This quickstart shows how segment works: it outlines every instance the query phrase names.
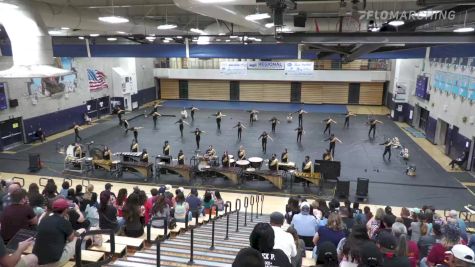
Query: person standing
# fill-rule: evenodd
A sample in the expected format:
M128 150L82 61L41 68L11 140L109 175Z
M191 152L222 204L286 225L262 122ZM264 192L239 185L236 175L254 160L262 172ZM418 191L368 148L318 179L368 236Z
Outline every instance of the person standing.
M152 115L152 117L154 125L154 129L156 129L157 125L157 121L158 117L159 117L163 116L161 114L157 112L153 112Z
M244 128L247 128L240 122L238 122L238 124L232 128L238 128L238 139L240 142L241 138L242 130Z
M185 157L183 151L184 150L180 150L178 154L177 161L178 159L178 165L184 165L185 161Z
M197 149L201 148L199 147L200 143L201 135L203 133L205 133L205 131L202 131L198 128L196 128L195 131L191 132L195 135L195 138Z
M331 152L333 159L334 157L336 142L342 143L343 142L339 139L333 134L331 134L329 138L325 139L325 141L329 141L329 152Z
M176 122L174 123L176 124L178 123L179 124L179 128L181 136L182 137L183 137L183 133L184 125L185 124L189 125L186 121L181 118Z
M380 144L381 145L385 146L384 147L383 159L385 159L386 154L389 154L388 159L389 161L391 158L391 149L393 144L391 139L389 138L387 138L387 140L385 142Z
M302 164L302 172L306 173L310 173L312 172L312 168L313 166L309 156L305 156L305 160Z
M378 123L382 124L384 123L380 121L373 118L370 118L368 122L369 127L370 126L368 134L368 137L372 138L370 137L371 135L371 131L373 134L372 139L376 138L375 137L376 127Z
M199 109L193 106L190 108L191 112L190 111L192 122L194 119L195 110L196 111L200 110Z
M152 111L148 114L151 115L154 113L158 113L158 108L163 105L158 104L160 103L158 102L156 102L154 105Z
M250 113L249 118L249 122L252 127L254 121L257 121L257 114L260 112L256 110L251 110L247 112L249 112Z
M325 128L323 134L325 134L328 129L328 132L331 136L331 124L334 123L336 124L337 122L330 117L329 117L326 119L322 121L325 123Z
M276 125L277 123L281 123L280 122L276 117L274 117L269 120L271 123L271 127L272 127L271 129L272 133L275 133Z
M138 141L138 130L144 127L132 127L130 128L126 128L128 129L124 132L127 134L129 130L133 132L134 138L137 143Z
M288 161L288 151L286 147L281 155L281 162L283 163L287 163Z
M297 142L300 143L301 141L302 135L306 132L303 130L303 126L300 126L294 130L297 132Z
M45 135L41 127L40 127L36 130L35 135L36 137L40 139L42 143L46 141Z
M216 116L216 120L218 131L220 131L220 129L222 117L227 116L225 115L220 111L219 111L214 115Z
M165 141L164 145L162 149L162 151L164 155L165 156L169 156L171 151L169 150L171 150L171 146L170 146L168 141Z
M125 129L126 133L127 133L129 128L129 124L128 120L124 119L123 122L123 124L122 124Z
M305 111L306 110L300 109L295 113L298 113L298 116L299 126L302 126L303 124L303 114L309 113Z
M116 110L117 116L119 120L119 125L122 125L123 124L122 115L125 114L125 111L123 110L118 106L116 106L117 109Z
M262 143L262 150L265 154L266 153L267 143L267 138L271 139L273 142L273 140L265 130L259 137L258 140L261 139Z
M289 233L283 230L282 227L284 223L284 215L279 212L273 212L270 216L270 224L274 232L275 237L274 242L274 249L280 249L286 254L290 262L292 257L296 256L297 252L296 244L295 244L293 236Z
M135 139L134 140L133 138L132 143L130 147L130 151L133 152L138 152L139 150L139 145Z
M238 151L238 160L244 160L246 157L246 152L243 146L241 145Z
M279 164L276 154L273 154L268 164L269 170L273 171L277 171L278 169L278 164Z
M74 129L75 137L75 141L77 144L79 138L79 141L82 141L82 139L79 134L79 131L83 129L77 124L74 124L73 129Z
M221 159L222 166L225 168L228 168L230 165L229 156L228 151L225 151Z
M143 149L142 153L140 157L140 162L147 163L148 163L149 157L146 149Z
M343 129L344 128L349 128L350 118L351 116L355 116L357 115L349 111L345 114L345 120Z

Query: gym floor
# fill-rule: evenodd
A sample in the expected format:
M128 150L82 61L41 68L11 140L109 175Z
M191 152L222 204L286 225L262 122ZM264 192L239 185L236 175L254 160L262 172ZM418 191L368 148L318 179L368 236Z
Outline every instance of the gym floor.
M191 101L166 101L159 112L165 115L176 115L176 117L162 117L158 119L158 128L154 129L151 117L136 116L150 111L150 108L140 110L125 114L124 118L136 118L130 121L130 126L145 127L140 129L138 138L141 149L146 147L152 162L156 154L161 154L164 141L168 140L172 148L171 153L175 159L179 150L183 149L188 163L195 150L195 138L191 131L198 127L207 133L202 135L200 147L203 152L210 145L214 146L220 157L225 149L235 156L240 145L245 147L248 157L255 156L267 159L275 152L279 157L284 148L288 148L290 159L300 167L306 155L310 156L311 160L320 159L325 148L328 148L327 135L323 135L324 126L321 121L330 116L339 123L332 126L332 132L344 143L336 145L335 160L341 161L341 180L350 180L350 200L354 201L357 177L370 178L368 203L401 206L420 206L426 204L434 205L438 209L454 208L459 209L475 200L474 194L458 181L475 181L473 177L464 172L448 172L430 156L411 138L385 115L375 115L383 124L378 125L375 140L368 140L367 115L360 115L351 118L349 129L343 129L344 114L348 108L341 105L309 105L301 106L310 113L304 115L304 133L301 144L296 142L297 116L291 123L287 123L286 117L289 112L299 109L301 105L289 104L233 103L229 102ZM73 176L62 173L64 166L64 155L57 153L56 147L74 142L74 134L68 134L40 145L30 146L23 146L0 155L0 172L28 173L28 153L39 153L45 167L35 174L42 176ZM109 146L113 153L128 151L134 135L130 132L126 135L123 127L119 127L117 116L111 116L102 119L95 125L81 131L82 144L94 141L94 146L101 144ZM199 178L191 183L205 187L215 187L233 191L245 190L283 194L290 193L289 189L279 190L267 181L248 181L238 187L231 184L227 179L215 178L203 179ZM405 175L406 162L399 157L399 151L393 149L391 161L383 160L382 155L384 148L380 145L386 138L396 136L410 152L410 164L417 166L417 175L413 177ZM190 126L185 126L184 137L180 137L177 121L182 107L190 107L192 104L201 109L195 113L195 122L188 119ZM257 139L262 132L271 130L269 119L275 116L280 119L276 132L268 142L266 155L261 152L261 142ZM191 185L183 179L171 173L160 177L159 184L167 183L179 185ZM304 188L301 183L293 185L291 193L315 195L318 191L317 187ZM248 126L249 116L248 109L260 109L259 120L252 126ZM211 115L219 109L227 116L222 119L221 132L217 131L215 117ZM139 177L132 173L125 173L121 180L137 183L144 183L143 177ZM98 169L91 177L103 180L113 180L112 176ZM248 128L243 130L241 142L237 141L237 129L233 128L240 120ZM331 197L332 191L328 189L321 192L325 198Z

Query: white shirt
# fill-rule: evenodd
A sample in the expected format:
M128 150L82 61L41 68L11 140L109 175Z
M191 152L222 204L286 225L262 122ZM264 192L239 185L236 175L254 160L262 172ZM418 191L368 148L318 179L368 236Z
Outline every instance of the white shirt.
M275 237L274 242L274 249L280 249L286 254L289 259L289 263L291 261L291 257L295 257L297 255L297 251L293 236L289 233L285 232L282 228L276 226L272 226L274 233Z

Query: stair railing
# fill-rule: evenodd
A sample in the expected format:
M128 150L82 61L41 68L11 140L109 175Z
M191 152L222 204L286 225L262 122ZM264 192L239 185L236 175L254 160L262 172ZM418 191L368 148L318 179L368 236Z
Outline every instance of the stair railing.
M240 199L236 199L235 204L236 220L236 232L239 232L239 214L241 207L241 201Z
M167 216L163 217L152 217L147 225L147 241L151 243L151 232L152 222L154 221L158 221L163 220L164 234L162 238L158 237L156 241L156 253L157 267L160 267L160 265L161 243L167 239L168 237L168 221L169 221Z
M244 207L245 211L244 218L244 226L247 226L247 209L249 205L249 198L246 196L244 199Z
M260 214L262 217L263 213L263 206L264 198L264 194L261 194L261 209Z
M224 206L225 216L227 217L226 226L226 235L224 239L224 240L228 240L229 238L229 221L230 215L232 211L232 206L231 208L232 203L230 201L226 201Z
M259 211L259 206L260 196L258 195L255 196L256 200L256 214L255 218L258 219Z
M210 208L210 215L209 219L212 223L212 230L211 243L210 250L214 250L215 249L214 245L215 233L215 221L217 220L218 216L218 206L215 204L213 204ZM214 217L212 217L213 211L213 209L215 213Z
M194 258L193 260L194 254L194 230L197 226L198 228L198 222L199 212L192 212L192 213L195 217L196 221L195 219L196 224L195 225L191 225L189 226L190 232L190 257L188 262L187 265L193 265L194 263ZM187 215L188 217L188 214Z
M115 252L115 234L113 230L109 229L104 229L102 230L94 230L88 231L83 233L77 238L75 246L75 266L80 267L98 267L109 264L113 259ZM103 235L101 234L105 234L109 235L110 249L109 255L103 260L96 262L85 264L83 266L81 257L82 249L82 244L86 236Z
M250 221L253 222L253 207L255 203L255 199L254 195L251 195L250 200L250 207L251 205L250 212Z

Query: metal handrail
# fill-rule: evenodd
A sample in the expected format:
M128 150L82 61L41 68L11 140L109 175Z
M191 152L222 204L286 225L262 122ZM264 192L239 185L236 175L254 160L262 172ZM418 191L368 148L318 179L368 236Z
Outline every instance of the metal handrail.
M194 263L193 257L194 255L194 228L198 227L198 221L199 213L195 213L196 223L194 226L189 226L190 232L190 258L187 264L188 265L193 265ZM188 214L187 215L188 217Z
M215 230L215 221L217 220L218 216L218 206L215 204L213 204L210 208L210 220L212 223L212 230L211 245L209 249L212 250L214 250L215 246L214 248ZM214 208L215 214L214 218L211 218L212 213Z
M50 178L40 177L39 180L39 184L38 182L39 186L45 187L49 179ZM44 184L42 184L42 181L46 181L46 183Z
M74 186L73 185L73 180L70 178L63 178L63 182L67 182L65 181L69 182L70 187Z
M226 201L224 206L225 216L227 217L226 226L226 235L224 239L224 240L228 240L229 238L229 221L230 215L232 211L231 207L232 203L230 201Z
M261 194L261 212L260 214L262 217L263 213L263 206L264 198L264 194Z
M256 217L254 218L258 219L259 210L259 206L260 196L258 195L256 195Z
M23 187L24 187L25 182L24 178L20 177L16 177L16 176L12 178L12 181L15 182L18 180L21 182L18 182L22 188Z
M106 265L112 261L113 260L113 256L115 253L115 234L113 230L109 229L105 229L101 230L93 230L86 232L82 233L77 239L75 247L75 266L80 267L97 267L101 266ZM81 254L82 250L81 247L85 237L88 236L101 235L103 234L107 234L109 235L110 245L110 249L109 256L103 260L98 262L89 263L84 265L82 263Z
M251 208L250 211L251 209L250 216L250 221L253 222L253 207L255 202L255 198L254 195L251 195L250 200L250 204Z
M245 210L244 219L244 226L247 226L247 209L249 205L249 198L246 196L244 199L244 206Z
M239 232L239 213L241 209L241 201L240 199L236 199L235 204L236 219L236 232Z
M164 230L164 234L162 238L157 238L156 243L156 253L157 267L160 267L161 262L160 264L161 258L160 260L161 248L161 242L166 240L168 237L168 216L163 216L165 217L152 217L149 221L147 225L147 241L150 242L151 237L151 233L152 221L156 221L163 220Z
M82 179L81 184L84 186L88 186L90 184L90 180L88 179ZM87 181L87 183L84 182Z

